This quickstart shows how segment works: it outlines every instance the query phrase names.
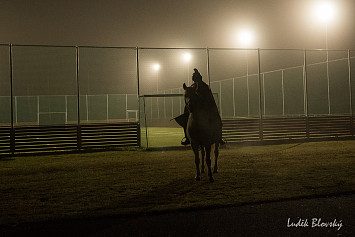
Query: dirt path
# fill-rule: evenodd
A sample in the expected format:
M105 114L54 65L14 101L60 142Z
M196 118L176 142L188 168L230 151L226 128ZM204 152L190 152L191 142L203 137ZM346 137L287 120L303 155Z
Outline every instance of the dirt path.
M236 207L207 210L179 212L151 215L144 215L132 217L107 217L85 220L64 220L60 222L53 222L26 224L10 227L4 227L0 229L0 236L114 236L232 236L355 236L355 223L354 212L355 194L331 197L295 200L242 206ZM290 227L294 225L300 224L304 227ZM330 223L335 226L324 227Z

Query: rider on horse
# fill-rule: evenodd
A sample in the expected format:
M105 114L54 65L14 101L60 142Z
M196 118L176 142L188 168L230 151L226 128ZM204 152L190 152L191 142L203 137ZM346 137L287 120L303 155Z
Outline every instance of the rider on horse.
M222 138L222 123L221 118L219 114L218 109L213 96L212 92L209 87L206 83L202 81L202 77L201 75L195 67L194 72L192 78L193 83L190 87L195 88L196 94L198 95L202 102L204 108L211 111L211 115L210 113L211 118L216 120L216 130L218 141L221 145L225 144L225 142ZM184 129L185 137L185 141L180 142L182 145L186 145L190 144L190 142L187 136L186 131L188 116L189 113L187 109L186 104L184 110L184 115L179 116L183 121L179 123Z

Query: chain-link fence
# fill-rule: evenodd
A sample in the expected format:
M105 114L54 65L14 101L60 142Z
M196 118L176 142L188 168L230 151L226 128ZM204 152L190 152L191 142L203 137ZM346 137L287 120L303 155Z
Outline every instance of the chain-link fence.
M15 130L24 126L81 126L87 124L115 124L131 122L139 124L142 141L138 141L143 146L163 146L178 145L183 135L182 129L171 119L183 113L184 107L182 84L192 85L193 68L199 69L204 81L209 84L214 94L222 119L253 119L331 116L345 115L353 118L355 79L354 72L350 69L355 68L355 51L343 50L252 49L184 48L139 48L85 47L31 46L19 45L0 45L0 122L2 129L0 142L1 150L7 152L14 149L15 144L19 144L14 135ZM80 140L82 131L78 129L78 140ZM172 142L166 142L170 136ZM10 134L8 128L12 129Z

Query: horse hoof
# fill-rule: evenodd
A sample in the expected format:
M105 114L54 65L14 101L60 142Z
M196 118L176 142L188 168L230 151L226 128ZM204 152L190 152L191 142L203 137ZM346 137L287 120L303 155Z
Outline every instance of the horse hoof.
M217 169L214 169L213 173L215 174L218 173Z
M201 181L200 176L196 176L195 179L196 181L200 181L200 179Z
M214 180L213 177L210 177L210 181L211 183L215 181Z

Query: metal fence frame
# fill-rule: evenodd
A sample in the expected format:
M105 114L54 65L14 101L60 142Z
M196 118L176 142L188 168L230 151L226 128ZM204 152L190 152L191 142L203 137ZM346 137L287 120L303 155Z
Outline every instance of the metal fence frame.
M63 46L41 45L25 45L5 44L1 44L1 46L9 46L9 63L10 79L11 112L10 135L10 152L13 156L16 151L16 145L14 119L14 107L13 84L13 46L23 46L46 47L75 47L76 53L76 72L75 72L77 91L77 150L82 150L82 126L80 116L80 76L79 71L80 49L81 47L88 48L97 48L134 49L136 52L136 62L137 88L137 98L141 97L140 76L140 52L145 49L156 50L174 50L172 49L181 50L185 49L190 50L206 50L207 77L209 86L211 84L210 71L210 50L252 50L257 51L258 69L259 99L259 116L258 120L259 132L259 140L263 142L263 124L264 118L263 114L264 109L262 105L264 101L263 96L264 96L263 87L263 78L262 78L260 53L262 49L258 48L254 49L220 48L155 48L133 47L105 47L83 46ZM302 50L304 55L303 70L304 96L304 100L307 138L310 138L310 127L308 101L307 61L307 52L312 51L324 51L328 53L330 51L341 51L333 49L331 50L317 49L264 49L267 50L286 50L290 51L293 50L298 51ZM351 51L349 48L347 52L349 83L349 88L350 106L349 110L350 118L350 133L353 138L354 136L354 119L352 98L353 96L351 76L352 71L351 64ZM138 98L138 118L141 119L140 102ZM138 119L137 126L137 133L140 133L140 122ZM137 135L137 141L136 145L141 146L140 141L140 136ZM329 101L329 77L328 79L328 99ZM343 48L340 50L346 52ZM330 103L328 101L328 106L330 107ZM327 78L329 76L327 70Z

